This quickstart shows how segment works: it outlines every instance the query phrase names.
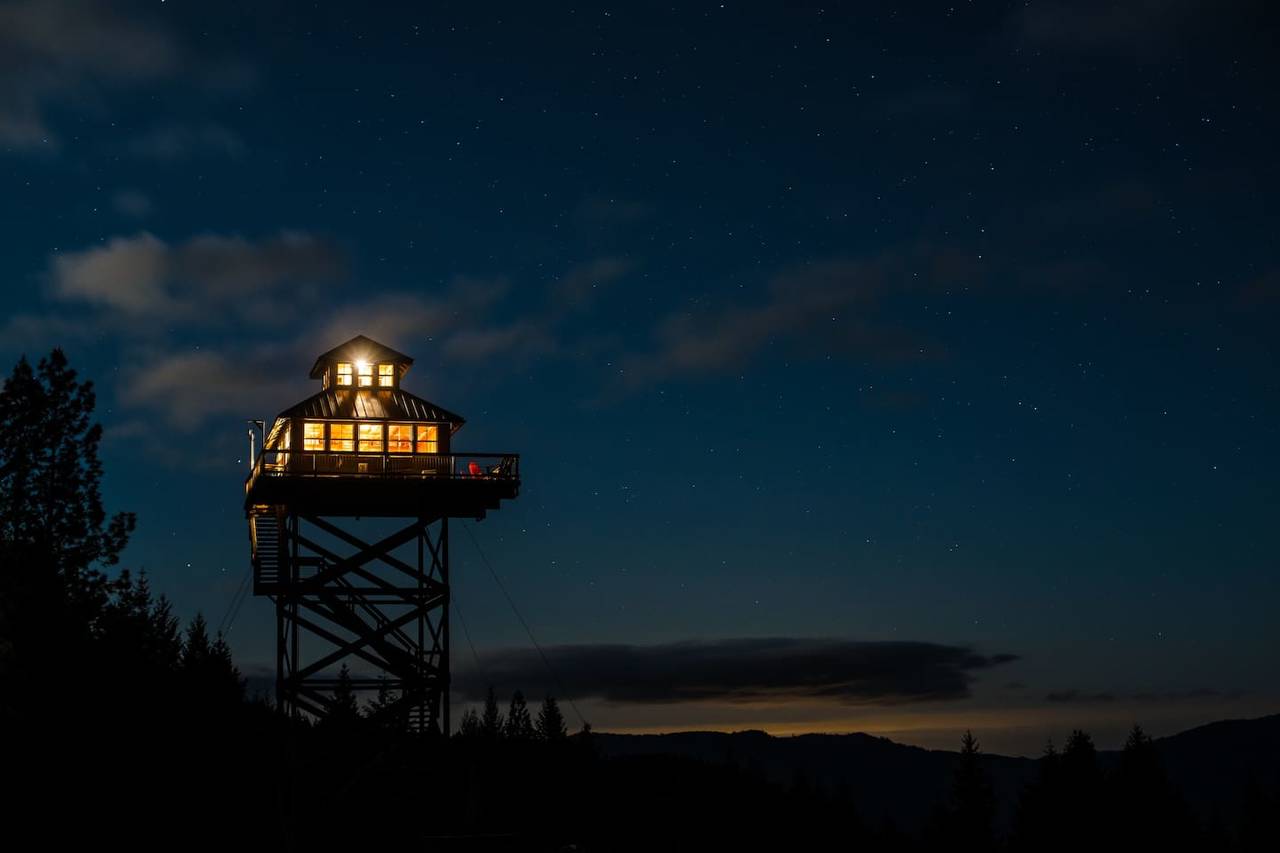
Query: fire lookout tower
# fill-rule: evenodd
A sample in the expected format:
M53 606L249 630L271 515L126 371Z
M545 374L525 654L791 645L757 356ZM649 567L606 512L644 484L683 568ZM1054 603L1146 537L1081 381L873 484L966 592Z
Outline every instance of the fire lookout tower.
M254 595L267 595L276 605L278 703L287 714L324 718L334 709L335 668L351 659L356 673L380 672L382 677L354 674L350 685L359 692L385 687L399 696L381 712L401 717L413 731L449 733L449 518L479 519L519 493L519 457L515 454L461 454L452 452L452 437L465 422L461 417L403 390L401 384L414 359L360 335L317 357L309 377L322 383L321 391L280 413L263 432L262 446L244 486L251 545ZM350 519L382 519L391 531L370 543L352 533Z

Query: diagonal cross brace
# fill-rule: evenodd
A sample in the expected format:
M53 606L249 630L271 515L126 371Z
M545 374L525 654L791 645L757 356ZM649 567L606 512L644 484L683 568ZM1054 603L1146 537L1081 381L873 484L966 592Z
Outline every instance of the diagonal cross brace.
M320 671L362 647L371 645L376 647L378 641L384 639L385 635L418 618L419 614L415 611L410 611L397 618L387 622L372 633L366 633L347 643L295 673L297 678L306 678Z

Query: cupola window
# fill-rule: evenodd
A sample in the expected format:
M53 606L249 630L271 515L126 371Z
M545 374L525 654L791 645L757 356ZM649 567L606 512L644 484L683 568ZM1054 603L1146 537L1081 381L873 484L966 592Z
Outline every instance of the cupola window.
M352 386L353 366L351 362L338 362L336 366L336 385L341 386Z
M394 383L394 365L390 363L380 363L378 366L378 383L380 387L393 387Z
M358 387L369 387L373 385L373 365L368 362L362 361L356 363L358 379Z

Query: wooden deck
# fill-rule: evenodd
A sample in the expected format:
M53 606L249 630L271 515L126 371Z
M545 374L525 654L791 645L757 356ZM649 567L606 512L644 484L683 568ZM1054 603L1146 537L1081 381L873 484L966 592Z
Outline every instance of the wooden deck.
M520 483L518 454L371 454L268 451L260 455L245 483L245 508L247 516L255 506L287 506L291 512L316 516L454 518L483 518L487 511L498 509L501 501L517 497Z

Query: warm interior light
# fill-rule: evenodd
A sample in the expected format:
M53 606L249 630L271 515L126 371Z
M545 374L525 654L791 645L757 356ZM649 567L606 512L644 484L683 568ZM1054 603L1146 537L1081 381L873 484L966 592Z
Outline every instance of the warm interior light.
M324 451L325 424L321 422L308 421L304 423L304 450L315 451Z
M388 440L387 451L393 453L408 453L413 451L413 424L388 424Z
M416 426L416 453L435 453L439 452L439 433L438 426L434 424L427 424Z
M373 373L372 366L368 361L362 360L357 360L356 365L358 380L358 385L364 387L373 385Z
M329 451L348 452L353 450L354 425L350 423L330 423Z
M383 453L383 427L381 423L360 423L359 428L358 452Z

